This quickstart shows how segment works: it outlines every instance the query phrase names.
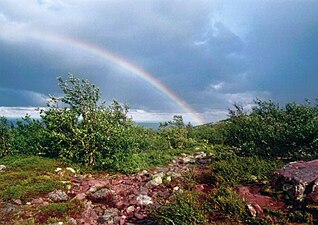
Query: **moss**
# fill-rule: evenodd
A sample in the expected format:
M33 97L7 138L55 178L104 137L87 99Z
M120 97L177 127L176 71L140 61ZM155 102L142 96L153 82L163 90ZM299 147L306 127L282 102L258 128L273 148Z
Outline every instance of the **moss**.
M35 156L28 156L30 157L22 156L11 156L0 159L0 164L3 164L7 166L7 168L4 172L0 173L0 197L2 200L19 199L27 201L38 195L42 195L54 190L58 188L63 188L63 184L60 182L61 178L53 173L56 168L62 165L62 163L52 159L47 159Z

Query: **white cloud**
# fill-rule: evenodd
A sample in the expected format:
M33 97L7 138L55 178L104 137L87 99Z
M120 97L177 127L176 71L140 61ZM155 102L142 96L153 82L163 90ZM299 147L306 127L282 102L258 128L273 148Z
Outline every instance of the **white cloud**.
M212 87L210 88L212 88L216 91L218 91L222 89L224 87L225 83L224 82L220 82L218 83L209 85Z
M27 115L29 115L33 118L40 118L39 110L37 109L44 109L44 108L26 107L0 107L0 116L3 116L9 118L21 118Z

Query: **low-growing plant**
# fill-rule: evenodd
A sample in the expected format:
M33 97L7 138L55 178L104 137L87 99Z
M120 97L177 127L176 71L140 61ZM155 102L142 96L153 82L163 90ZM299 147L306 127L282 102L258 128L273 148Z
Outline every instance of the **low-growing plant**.
M262 181L268 179L272 171L278 168L282 165L280 162L276 162L272 160L257 158L259 157L247 157L233 156L232 157L224 158L213 162L212 167L212 175L219 184L234 186L240 183L248 182L257 180Z
M5 171L1 173L0 180L0 199L2 200L19 199L25 201L32 199L35 196L49 193L49 192L59 188L64 188L64 185L60 182L61 178L54 175L53 173L55 169L62 165L56 160L43 158L35 156L8 156L0 160L0 164L5 164L7 167Z
M163 206L159 209L154 211L153 214L154 217L160 225L194 225L205 224L207 221L206 215L204 210L202 207L202 202L200 202L198 194L189 192L182 193L176 194L173 199L170 203Z

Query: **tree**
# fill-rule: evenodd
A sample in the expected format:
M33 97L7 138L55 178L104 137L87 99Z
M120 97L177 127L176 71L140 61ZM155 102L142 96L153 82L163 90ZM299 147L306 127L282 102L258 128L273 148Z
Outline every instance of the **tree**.
M130 151L133 145L128 137L132 125L132 121L127 116L128 107L119 103L115 99L110 106L106 106L105 102L99 103L101 94L99 88L92 84L87 80L77 78L70 74L65 82L60 76L58 79L60 87L65 95L61 97L50 96L50 100L48 104L49 109L41 112L42 119L50 133L51 147L47 153L47 155L60 157L74 161L84 163L88 165L99 165L104 164L114 158L118 152Z
M192 139L188 139L188 134L189 132L186 125L185 124L181 115L174 115L172 120L162 123L160 123L159 129L162 135L165 136L167 142L170 149L177 148L184 148L191 143Z

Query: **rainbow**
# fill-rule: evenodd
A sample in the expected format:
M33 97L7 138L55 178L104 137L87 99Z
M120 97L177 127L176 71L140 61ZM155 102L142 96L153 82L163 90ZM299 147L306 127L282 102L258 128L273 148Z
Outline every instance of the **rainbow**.
M47 41L61 44L69 46L91 54L99 58L101 58L118 66L126 70L131 73L136 75L143 80L151 85L165 95L183 109L185 112L190 114L192 119L198 124L204 124L204 120L193 110L191 106L178 96L164 84L153 75L128 61L124 58L105 49L106 48L101 48L92 44L88 43L78 40L58 35L40 32L33 32L28 34L31 37L43 41L43 40Z

